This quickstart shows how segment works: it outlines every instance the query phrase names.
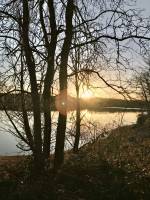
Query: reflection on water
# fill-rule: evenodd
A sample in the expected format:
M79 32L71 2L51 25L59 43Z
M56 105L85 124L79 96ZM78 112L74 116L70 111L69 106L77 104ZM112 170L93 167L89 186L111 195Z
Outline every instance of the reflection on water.
M82 138L84 139L86 138L87 140L92 137L96 137L100 130L104 129L105 128L110 129L114 128L118 126L129 125L135 123L139 112L125 112L121 113L113 112L115 113L103 112L93 112L85 110L81 112L82 121L81 125L82 124L81 128L82 134ZM15 146L17 145L17 141L15 137L9 133L8 132L7 130L11 130L12 128L10 124L8 119L3 111L0 111L0 118L1 116L0 125L0 155L12 155L17 154L21 151ZM73 129L71 121L75 120L75 113L71 111L68 115L68 125L67 123L68 128L67 130ZM53 115L54 119L57 119L58 113L54 111ZM93 131L88 131L91 129Z
M88 142L92 140L94 141L98 136L106 137L108 135L109 131L110 130L120 126L135 124L137 119L137 115L141 112L94 112L86 110L85 110L81 112L81 117L83 117L81 123L81 133L82 131L80 145L81 146ZM68 118L72 118L71 113L69 113ZM72 114L75 115L75 114L76 113ZM66 145L69 146L69 144ZM70 126L72 125L67 125ZM71 136L70 139L71 141Z
M90 110L90 112L86 110L87 111L83 111L83 115L85 114L87 120L89 121L92 120L90 121L95 121L99 123L103 126L108 125L108 124L113 125L115 123L117 126L122 125L120 126L124 125L128 125L136 123L137 115L140 113L138 112L113 112L115 113L111 112L91 112Z

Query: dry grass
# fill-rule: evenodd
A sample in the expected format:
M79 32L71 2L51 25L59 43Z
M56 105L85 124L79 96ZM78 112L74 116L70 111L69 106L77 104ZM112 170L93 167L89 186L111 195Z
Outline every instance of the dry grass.
M111 164L118 167L126 167L131 169L132 170L139 170L142 172L147 173L147 175L150 175L150 135L149 138L145 132L145 131L150 132L150 129L141 128L135 128L131 126L126 126L128 127L121 127L111 131L111 134L105 139L101 140L99 139L94 143L88 146L87 151L91 154L96 155L107 161ZM140 135L139 133L140 130ZM142 133L143 130L143 135Z
M22 175L25 168L26 164L25 164L28 158L26 157L28 156L0 156L0 181L5 180L16 180L20 179L21 174Z
M80 199L89 200L99 200L100 198L105 200L110 199L120 200L121 199L149 199L150 195L150 188L149 184L150 178L150 137L144 132L148 133L150 129L146 127L136 127L128 126L126 127L121 127L111 131L110 135L105 139L97 139L96 142L89 144L82 148L79 154L75 155L70 152L67 153L67 158L63 167L54 179L50 178L46 184L39 190L39 183L36 188L31 185L20 186L26 171L25 168L27 160L28 160L26 156L0 157L0 180L16 180L17 184L14 189L17 189L17 197L19 200L26 199L44 199L76 200ZM12 187L12 182L10 182L9 186L11 190L10 196L14 195L14 190ZM4 195L4 200L8 189L7 184L2 192ZM11 199L16 200L16 195ZM34 195L36 190L36 196ZM38 196L42 194L42 197ZM54 198L51 198L53 194Z

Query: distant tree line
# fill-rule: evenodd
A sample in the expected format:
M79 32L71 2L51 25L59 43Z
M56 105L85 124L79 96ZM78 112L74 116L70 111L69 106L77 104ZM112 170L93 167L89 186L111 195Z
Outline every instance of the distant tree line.
M150 105L150 103L148 103L143 100L125 100L121 99L103 98L96 98L94 99L93 100L93 101L82 100L82 108L87 108L93 110L99 111L103 108L110 107L114 107L115 109L115 106L117 111L117 107L124 108L137 108L137 110L141 108L142 109L148 110Z
M22 111L22 103L21 94L19 93L14 94L0 93L0 108L1 110L8 109L6 110ZM24 100L25 106L27 111L33 111L33 106L31 94L24 94ZM57 96L51 96L51 106L53 111L59 110L57 104L61 104L61 96L60 98L58 94ZM68 96L67 99L68 104L67 108L68 112L70 110L75 110L76 108L76 101L74 97ZM41 105L40 103L41 111L42 113L43 111L43 97L44 96L40 95L40 99ZM57 103L55 102L58 101Z
M150 103L144 100L128 100L108 98L98 98L84 99L80 98L79 100L80 104L80 110L87 109L99 111L100 111L105 108L110 107L115 108L116 106L116 109L120 107L121 108L136 108L149 109ZM0 93L0 109L3 110L5 109L15 111L22 111L21 100L21 95L20 93L14 94L10 94ZM61 97L57 96L51 96L51 103L52 111L59 111L59 107L61 103L62 102ZM74 97L68 96L67 99L67 110L69 111L73 110L72 111L77 109L76 100L76 98ZM24 99L25 97L25 102L26 110L29 111L33 111L33 108L31 94L25 94ZM42 94L40 98L41 100L41 112L43 112L43 105ZM59 97L59 102L56 103L56 100L57 102ZM59 105L59 106L57 105L58 103Z

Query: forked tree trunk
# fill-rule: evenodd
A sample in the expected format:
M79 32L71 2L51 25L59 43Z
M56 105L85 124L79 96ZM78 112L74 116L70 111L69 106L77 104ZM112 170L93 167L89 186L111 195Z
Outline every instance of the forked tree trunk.
M40 0L39 4L40 22L42 27L45 43L45 47L47 51L47 69L44 82L43 100L44 120L44 135L43 152L45 160L47 160L49 157L50 153L50 149L51 131L51 88L53 83L54 75L54 60L56 47L57 41L57 34L56 23L54 5L53 0L48 0L48 8L50 17L49 19L51 31L51 41L49 42L48 34L46 29L43 14L43 8L44 0Z
M29 20L30 18L29 13L29 9L28 0L23 0L23 16L22 33L23 45L23 49L25 54L26 62L29 73L31 88L31 95L33 107L34 128L33 139L34 137L34 150L33 154L34 158L34 171L38 176L42 171L44 166L43 165L42 145L41 126L41 120L40 101L40 97L38 93L38 90L36 76L36 70L34 58L31 47L30 48L29 37Z

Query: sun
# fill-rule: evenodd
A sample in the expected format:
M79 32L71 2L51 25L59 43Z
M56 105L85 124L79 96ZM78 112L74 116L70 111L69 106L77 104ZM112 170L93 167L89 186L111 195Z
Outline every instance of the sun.
M94 93L90 90L88 90L90 89L86 90L81 94L81 98L90 98L94 97Z

